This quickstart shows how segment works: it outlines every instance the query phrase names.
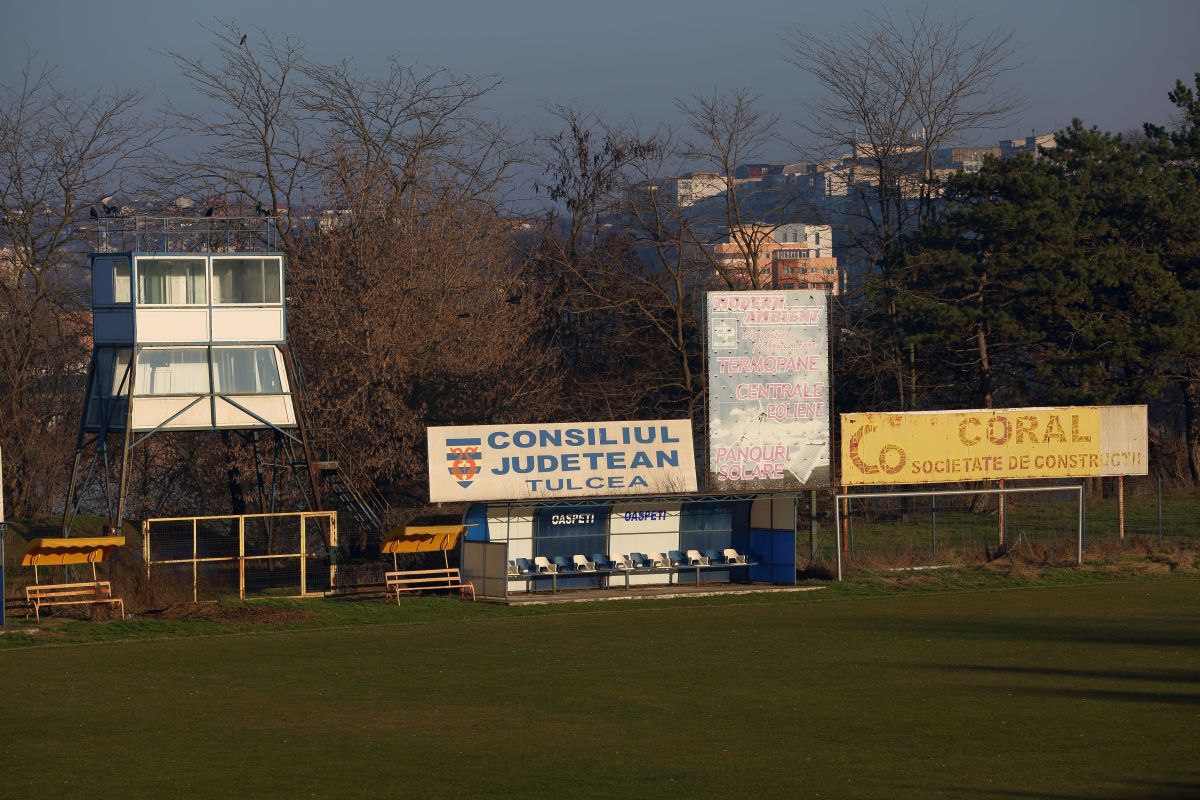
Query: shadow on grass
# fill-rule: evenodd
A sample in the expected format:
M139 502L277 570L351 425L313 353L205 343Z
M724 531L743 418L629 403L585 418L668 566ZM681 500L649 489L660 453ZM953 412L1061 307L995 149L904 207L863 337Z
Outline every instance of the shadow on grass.
M1031 790L983 788L973 787L954 786L942 788L942 795L965 798L973 798L977 800L986 800L990 798L1027 798L1031 800L1107 800L1104 795L1090 794L1069 794Z
M1090 619L1062 623L1009 620L997 617L949 623L939 621L937 632L952 638L1024 641L1047 641L1065 644L1114 645L1126 645L1179 648L1200 648L1200 637L1192 620L1177 617L1168 620L1158 617L1140 619L1132 616L1118 622ZM906 620L888 620L892 628L906 627L925 635L931 633L925 620L915 618Z
M942 788L943 792L951 796L986 800L990 798L1025 798L1032 800L1183 800L1200 797L1200 782L1186 781L1163 781L1128 779L1123 782L1127 788L1103 793L1091 792L1085 794L1037 791L1033 790L968 787L956 786Z
M1200 683L1200 671L1176 669L1112 670L1090 669L1075 669L1048 667L973 665L937 665L936 669L1032 675L1060 677L1096 678L1120 681L1141 681L1167 683Z
M1200 672L1184 669L1155 669L1121 670L1010 666L929 664L927 668L942 671L953 671L1072 679L1150 682L1191 685L1200 683ZM975 690L1009 694L1017 692L1032 696L1049 698L1159 704L1182 706L1200 706L1200 693L1165 691L1057 686L1039 686L1004 684L992 686L973 684Z

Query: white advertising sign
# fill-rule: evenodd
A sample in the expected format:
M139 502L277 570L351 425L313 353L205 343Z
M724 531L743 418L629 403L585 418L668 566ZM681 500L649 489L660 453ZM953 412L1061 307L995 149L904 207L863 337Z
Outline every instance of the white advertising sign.
M828 296L826 292L782 291L709 292L708 297L709 453L710 487L719 490L786 490L830 484L830 386L828 332Z
M697 491L695 460L690 420L658 420L654 421L566 423L559 424L429 427L427 434L431 502L448 502L685 493Z

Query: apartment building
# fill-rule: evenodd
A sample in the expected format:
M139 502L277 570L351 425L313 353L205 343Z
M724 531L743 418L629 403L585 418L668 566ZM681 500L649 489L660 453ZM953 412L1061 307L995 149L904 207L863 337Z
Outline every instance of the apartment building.
M832 226L801 223L789 223L779 226L753 225L731 232L724 240L712 246L714 257L724 272L741 288L757 287L779 289L840 290L838 262L833 255ZM756 269L758 280L753 282L751 274Z
M667 178L660 182L658 189L681 208L687 208L706 199L725 193L729 183L724 175L708 172L694 172L679 176Z

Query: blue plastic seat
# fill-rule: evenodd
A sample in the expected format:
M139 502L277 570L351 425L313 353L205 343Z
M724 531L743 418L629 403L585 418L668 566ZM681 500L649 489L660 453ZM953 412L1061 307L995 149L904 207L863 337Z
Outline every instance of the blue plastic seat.
M720 552L714 549L705 549L703 552L708 559L710 564L715 565L726 563L725 557L720 554Z
M597 570L604 571L613 571L613 566L605 554L592 554L591 559L595 564Z
M687 561L679 550L670 550L667 555L671 566L676 566L687 565Z
M559 555L551 557L551 561L558 567L558 572L570 571L574 571L574 565L564 556Z
M536 571L528 558L517 558L515 561L520 574L531 574Z
M635 569L649 569L653 567L653 563L647 558L645 554L638 552L634 552L629 555Z

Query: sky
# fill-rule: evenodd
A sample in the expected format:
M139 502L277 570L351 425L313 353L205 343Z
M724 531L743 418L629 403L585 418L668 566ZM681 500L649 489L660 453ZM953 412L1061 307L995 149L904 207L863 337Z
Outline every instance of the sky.
M27 55L58 65L59 84L69 87L141 86L159 98L170 96L189 106L188 82L161 53L165 50L203 57L213 38L204 28L219 20L235 22L254 37L256 28L297 39L315 61L354 60L365 72L381 71L388 58L445 68L460 74L495 74L505 82L487 101L488 112L528 132L548 125L545 102L573 102L614 122L635 122L643 130L680 123L675 100L750 87L799 139L800 103L820 94L813 80L783 60L782 34L799 24L813 34L813 47L870 12L904 13L907 8L924 8L941 17L973 17L968 30L979 35L998 27L1011 28L1019 50L1009 79L1028 104L1007 129L989 134L992 140L1060 129L1076 117L1107 130L1124 131L1148 122L1167 123L1173 111L1166 95L1178 77L1188 82L1200 68L1200 2L1190 0L1109 1L1008 0L983 4L939 0L922 5L856 2L787 2L783 0L606 0L594 3L530 0L409 2L405 0L293 0L289 2L210 0L200 3L128 0L89 3L48 0L0 0L0 83L14 82Z

